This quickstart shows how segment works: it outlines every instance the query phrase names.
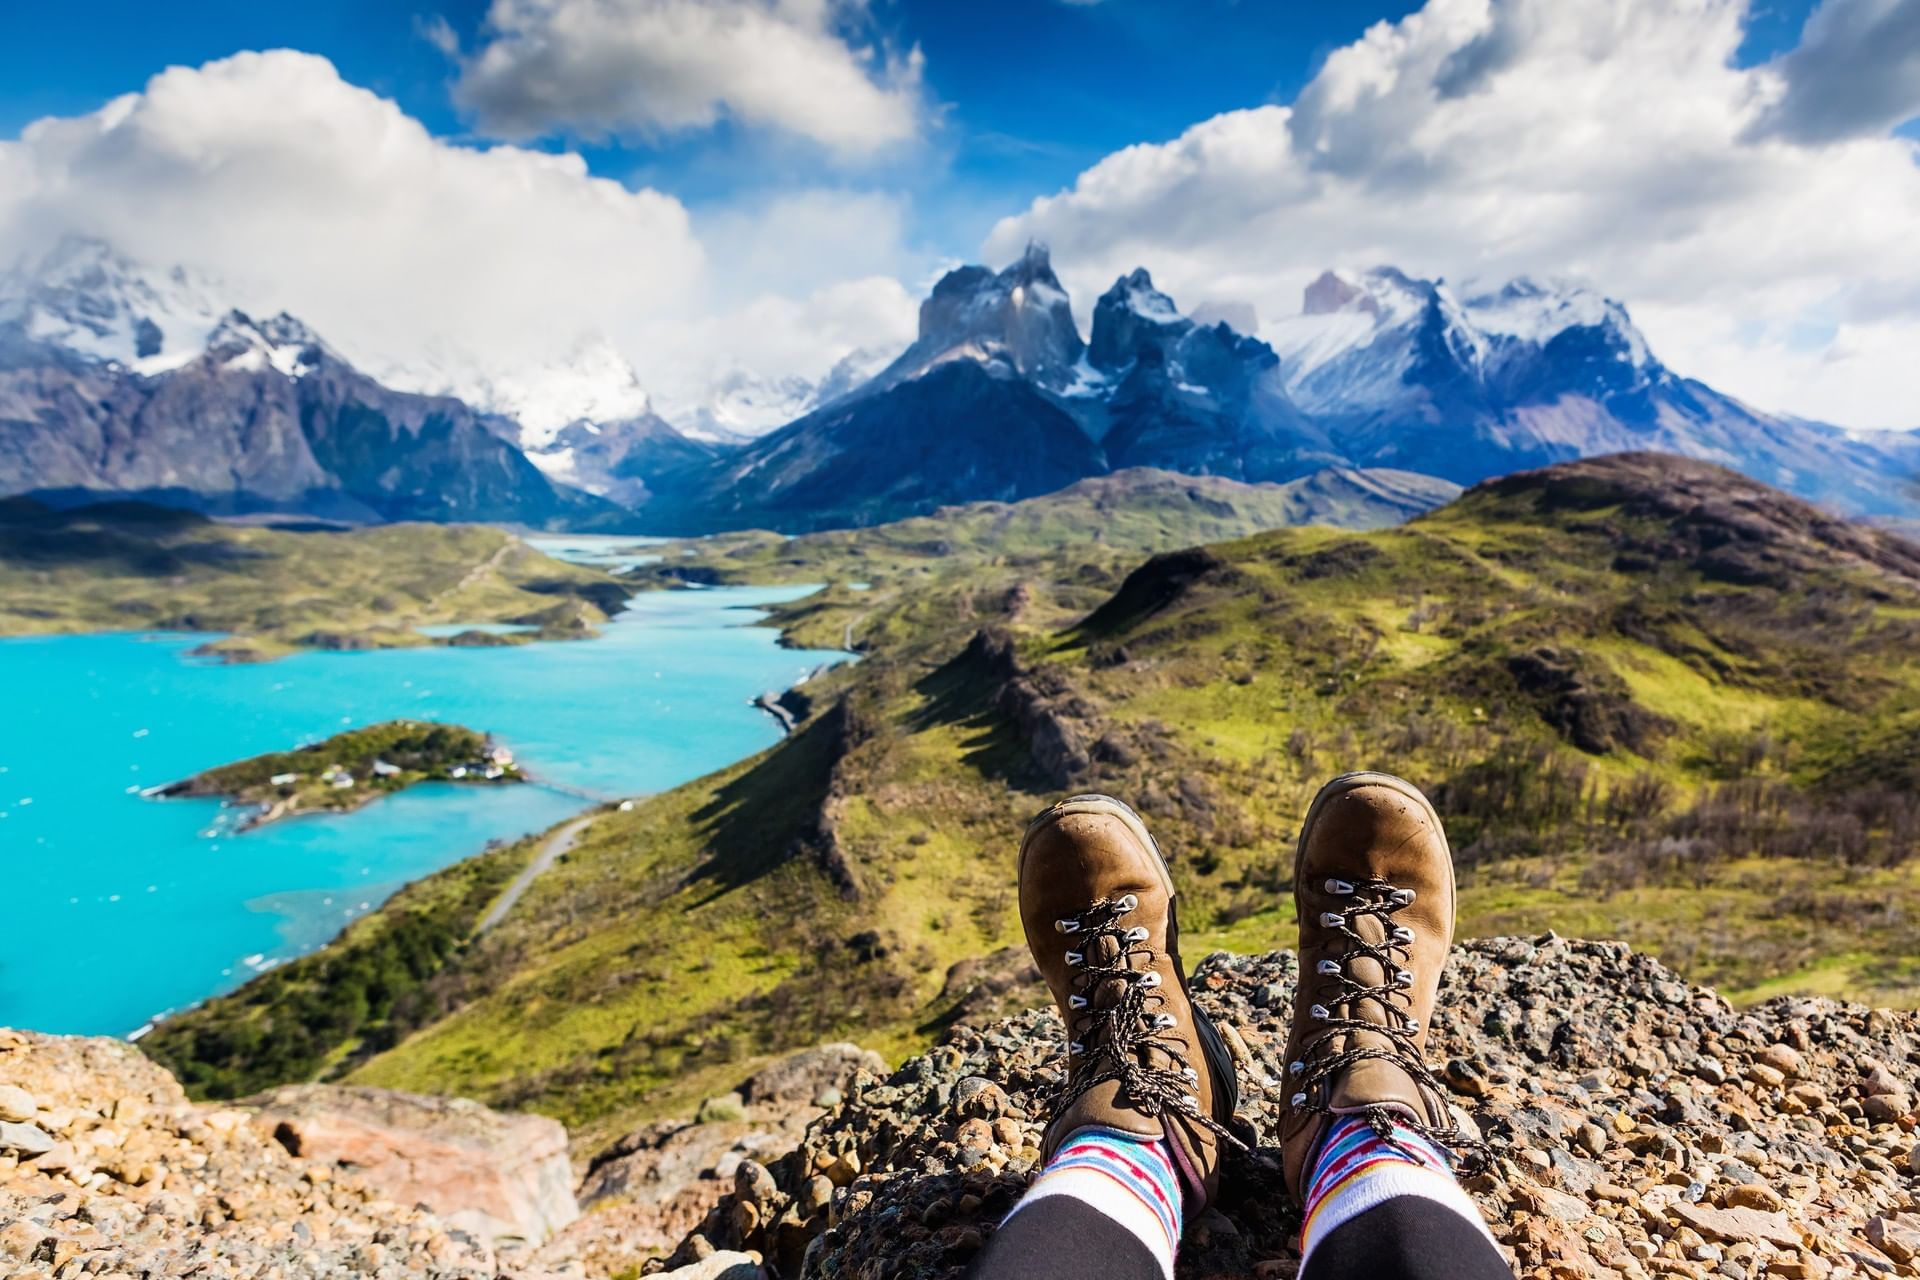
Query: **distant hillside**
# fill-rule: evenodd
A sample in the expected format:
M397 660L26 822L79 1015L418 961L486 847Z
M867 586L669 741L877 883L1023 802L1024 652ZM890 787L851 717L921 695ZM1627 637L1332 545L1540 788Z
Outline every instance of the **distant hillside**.
M596 1134L681 1104L728 1079L743 1057L849 1035L896 1053L954 1019L1024 997L1010 866L1019 824L1048 797L1069 789L1107 789L1139 804L1174 859L1195 949L1272 947L1291 936L1286 896L1293 832L1318 782L1346 767L1390 767L1433 791L1459 852L1463 936L1545 930L1622 936L1741 999L1787 990L1842 991L1890 1003L1920 996L1908 922L1919 909L1920 550L1709 464L1639 454L1563 465L1479 486L1440 511L1377 533L1288 528L1117 568L1097 548L1065 547L1051 560L980 560L964 576L859 593L840 587L780 612L801 633L848 630L869 646L862 662L804 685L800 731L761 757L595 821L495 930L467 937L486 900L464 868L425 881L360 934L162 1026L146 1043L201 1089L263 1084L244 1045L310 1043L310 1057L367 1083L450 1091L558 1114ZM373 963L365 937L413 918L417 902L460 902L431 915L443 956L377 1012L340 1020L327 995L339 975Z
M482 526L395 525L346 531L304 531L222 524L182 510L126 502L57 511L28 499L0 499L0 636L97 630L160 629L238 633L216 647L231 658L269 657L291 646L367 647L426 642L409 628L424 624L495 621L527 623L554 637L582 634L618 609L628 590L598 571L548 558L506 532Z
M1457 498L1460 487L1432 477L1388 470L1329 469L1285 484L1247 484L1223 478L1140 468L1082 480L1047 494L1012 503L982 502L942 508L933 514L855 530L824 531L791 538L763 531L718 535L660 547L661 561L643 575L657 580L726 583L821 580L889 583L902 574L953 572L959 566L1003 558L1050 561L1069 548L1138 553L1240 537L1268 529L1311 523L1362 530L1391 526Z

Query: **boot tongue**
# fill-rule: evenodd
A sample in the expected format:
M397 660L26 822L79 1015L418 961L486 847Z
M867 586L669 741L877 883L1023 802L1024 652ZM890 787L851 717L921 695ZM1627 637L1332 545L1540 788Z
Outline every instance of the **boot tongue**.
M1390 1061L1375 1058L1363 1060L1349 1068L1336 1079L1327 1105L1335 1114L1350 1114L1383 1105L1405 1113L1408 1118L1424 1124L1436 1122L1428 1115L1422 1090L1408 1072ZM1355 1043L1360 1044L1385 1037L1356 1036Z

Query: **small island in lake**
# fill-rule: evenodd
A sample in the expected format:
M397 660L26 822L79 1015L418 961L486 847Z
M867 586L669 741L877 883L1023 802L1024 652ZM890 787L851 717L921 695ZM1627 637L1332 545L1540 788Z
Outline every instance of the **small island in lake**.
M527 780L510 751L482 734L462 726L405 720L395 720L345 732L293 751L269 753L210 769L150 793L158 796L216 798L257 806L257 812L240 827L245 831L296 814L350 811L377 798L426 781L507 783Z

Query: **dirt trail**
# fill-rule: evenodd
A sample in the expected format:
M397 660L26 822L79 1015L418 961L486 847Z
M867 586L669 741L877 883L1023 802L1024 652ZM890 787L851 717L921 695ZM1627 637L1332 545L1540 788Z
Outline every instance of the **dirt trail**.
M570 822L548 838L533 861L515 878L505 893L481 919L475 931L476 936L492 928L502 920L537 877L549 869L558 858L573 848L581 832L592 823L597 815L590 815Z

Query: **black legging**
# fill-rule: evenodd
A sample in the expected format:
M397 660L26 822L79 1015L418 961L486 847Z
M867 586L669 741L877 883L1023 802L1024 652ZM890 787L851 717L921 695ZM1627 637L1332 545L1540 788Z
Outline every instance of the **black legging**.
M1369 1280L1513 1280L1513 1274L1498 1252L1476 1228L1452 1212L1422 1197L1395 1197L1344 1222L1319 1243L1299 1280L1338 1280L1349 1276ZM1021 1209L987 1243L969 1273L973 1280L1161 1280L1160 1265L1135 1235L1084 1203L1066 1196L1049 1196Z

